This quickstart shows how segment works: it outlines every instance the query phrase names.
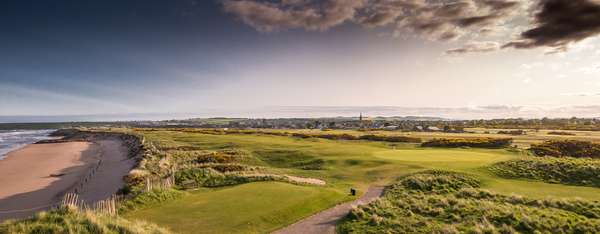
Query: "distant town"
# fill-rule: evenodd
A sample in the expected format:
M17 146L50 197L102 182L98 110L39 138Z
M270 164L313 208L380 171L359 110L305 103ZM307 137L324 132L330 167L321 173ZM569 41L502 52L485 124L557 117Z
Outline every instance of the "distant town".
M308 118L277 118L273 119L259 118L227 118L223 117L213 118L197 118L178 120L146 121L85 122L39 123L10 123L0 124L0 129L54 129L72 127L125 127L148 128L218 128L251 129L267 128L272 129L351 129L401 131L464 133L466 128L524 129L547 129L593 131L600 130L600 118L555 118L529 119L517 118L513 119L467 120L453 120L434 117L419 117L415 116L397 117L372 117L360 115L356 117Z

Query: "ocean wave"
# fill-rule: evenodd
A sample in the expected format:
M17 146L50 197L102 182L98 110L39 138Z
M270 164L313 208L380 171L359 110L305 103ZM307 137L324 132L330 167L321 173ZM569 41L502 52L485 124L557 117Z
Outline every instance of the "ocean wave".
M0 132L0 160L4 158L6 154L10 152L21 148L27 145L46 139L50 139L49 134L55 130L4 130Z

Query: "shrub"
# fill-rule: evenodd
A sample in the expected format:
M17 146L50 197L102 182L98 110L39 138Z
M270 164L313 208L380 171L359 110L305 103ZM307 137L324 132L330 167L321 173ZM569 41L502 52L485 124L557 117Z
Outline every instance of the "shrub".
M421 143L421 139L419 138L410 137L404 136L395 136L375 135L363 135L359 137L359 139L364 140L374 141L395 142L420 143Z
M501 148L510 146L513 140L509 138L474 138L472 139L435 139L425 142L420 145L423 147L447 147L451 148L462 147L488 148Z
M542 158L532 158L506 161L497 163L491 166L490 170L501 177L510 178L521 178L538 180L550 183L557 183L574 185L600 187L600 160L593 159L561 158L544 157Z
M526 133L525 131L521 130L509 130L505 131L498 131L498 134L515 135L525 135Z
M239 156L235 153L226 151L217 151L213 152L199 151L171 151L170 153L178 162L183 163L185 162L190 163L195 163L199 164L204 163L231 163L236 161Z
M600 144L598 144L586 141L568 140L561 141L551 140L540 144L536 144L532 145L530 149L535 155L539 156L543 156L562 157L564 156L580 158L583 157L596 158L600 158Z
M342 133L344 134L318 134L300 133L292 133L292 136L295 137L307 139L308 138L320 138L332 140L356 140L359 138L358 137L353 135Z
M546 134L551 135L561 135L572 136L576 135L575 133L560 131L551 131Z

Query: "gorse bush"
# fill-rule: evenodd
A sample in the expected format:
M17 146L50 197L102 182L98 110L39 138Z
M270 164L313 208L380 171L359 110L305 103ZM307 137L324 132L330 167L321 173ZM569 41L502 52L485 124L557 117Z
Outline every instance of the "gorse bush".
M474 138L472 139L435 139L425 142L420 145L423 147L447 147L451 148L462 147L487 148L501 148L510 146L513 140L509 138L504 138L500 139L496 138Z
M479 188L479 182L467 175L450 172L428 171L405 176L389 187L382 198L370 204L354 208L347 217L340 222L337 229L338 233L596 233L600 232L600 203L581 200L554 200L550 199L538 200L514 196L499 195Z
M167 229L160 228L155 225L137 221L129 221L122 218L106 216L89 212L82 212L64 209L47 212L42 212L37 214L31 218L17 221L13 220L0 224L0 233L5 234L52 234L56 233L97 234L166 234L170 233Z
M225 151L215 151L211 152L194 150L195 151L183 151L180 150L176 151L170 151L169 153L173 156L174 160L178 161L180 163L195 163L199 164L206 163L231 163L237 161L242 156L238 154L240 153Z
M540 144L536 144L532 145L530 149L534 154L538 156L542 156L563 157L563 156L580 158L584 157L591 158L600 158L600 144L594 143L587 141L568 140L560 141L551 140Z
M575 133L560 131L551 131L546 134L551 135L560 135L573 136L577 135Z
M502 131L498 131L498 134L513 135L524 135L527 133L523 130L504 130Z
M574 185L600 187L600 160L595 159L575 158L563 157L565 158L555 158L551 157L535 158L531 158L506 161L497 163L491 166L489 169L499 176L507 178L521 178L538 180L550 183L557 183Z
M363 135L359 137L359 139L364 140L374 141L393 142L397 142L416 143L421 143L421 139L419 138L410 137L404 136L396 136L376 135Z

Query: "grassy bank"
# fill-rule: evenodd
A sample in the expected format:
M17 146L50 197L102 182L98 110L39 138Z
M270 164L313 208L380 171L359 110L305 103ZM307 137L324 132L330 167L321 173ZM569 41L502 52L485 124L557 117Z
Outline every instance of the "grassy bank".
M545 157L537 158L530 157L523 159L500 162L495 164L490 167L491 171L500 176L506 178L527 179L543 181L549 183L553 183L583 186L600 187L600 160L596 159L582 159L565 157L563 158Z
M140 221L129 221L122 218L106 216L89 212L82 212L74 210L63 209L47 212L42 212L31 218L19 221L8 221L0 224L0 233L7 234L40 233L38 234L63 233L94 234L100 233L107 234L120 234L124 233L133 234L167 234L171 232L152 224Z
M428 171L407 176L394 183L387 189L383 198L369 205L355 208L338 227L338 232L343 233L547 233L595 233L600 232L600 203L581 200L572 200L534 199L518 196L506 196L480 189L482 183L474 177L469 175L439 171Z

